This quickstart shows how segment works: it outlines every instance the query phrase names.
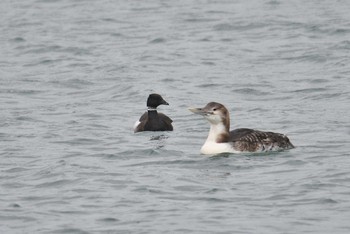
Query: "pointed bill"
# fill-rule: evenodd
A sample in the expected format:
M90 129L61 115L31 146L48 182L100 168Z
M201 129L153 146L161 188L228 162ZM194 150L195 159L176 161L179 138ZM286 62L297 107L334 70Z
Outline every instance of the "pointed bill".
M207 112L202 109L204 108L188 108L188 110L196 114L203 115L207 114Z

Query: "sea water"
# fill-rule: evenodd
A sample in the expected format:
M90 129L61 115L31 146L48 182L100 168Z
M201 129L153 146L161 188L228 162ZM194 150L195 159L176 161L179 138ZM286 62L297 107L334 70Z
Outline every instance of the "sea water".
M300 1L259 0L211 1L178 1L38 0L18 1L6 0L0 2L0 158L0 233L350 233L350 126L349 121L350 73L350 1ZM202 107L212 100L226 105L231 114L231 129L242 127L285 133L297 148L283 152L256 154L225 154L213 156L202 156L199 151L207 136L209 125L205 119L188 111L188 107ZM170 106L160 106L159 110L173 119L174 131L133 133L132 125L146 111L146 99L150 93L160 93Z

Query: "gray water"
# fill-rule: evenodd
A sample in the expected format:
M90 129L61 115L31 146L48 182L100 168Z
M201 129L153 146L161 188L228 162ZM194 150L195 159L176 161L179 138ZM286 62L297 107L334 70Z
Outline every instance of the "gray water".
M169 1L16 0L5 0L0 2L0 156L0 233L276 233L350 233L350 126L349 122L350 72L350 1L304 1L300 0ZM212 100L223 103L231 113L231 128L246 127L286 133L297 148L279 153L202 156L199 151L207 136L209 124L203 119L188 112L187 107L201 107ZM161 106L160 110L174 120L174 132L149 132L134 134L131 127L146 109L147 95L153 92L160 93L171 106Z

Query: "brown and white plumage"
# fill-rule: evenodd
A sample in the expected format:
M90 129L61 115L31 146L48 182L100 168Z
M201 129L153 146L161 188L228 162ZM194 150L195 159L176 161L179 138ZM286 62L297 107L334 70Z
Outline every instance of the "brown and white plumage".
M261 131L245 128L241 128L230 131L230 120L229 113L225 106L219 103L214 102L210 102L203 108L191 108L189 110L196 114L204 116L210 123L210 130L206 141L201 149L201 153L206 154L230 153L249 152L255 152L276 151L294 148L293 144L289 141L288 137L283 134L278 133Z

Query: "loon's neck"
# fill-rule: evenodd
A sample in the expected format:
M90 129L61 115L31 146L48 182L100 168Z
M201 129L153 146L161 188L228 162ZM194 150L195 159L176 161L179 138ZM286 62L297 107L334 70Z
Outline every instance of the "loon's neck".
M221 122L217 124L211 124L208 136L206 142L210 142L221 143L228 142L229 138L229 130L226 124L224 124Z
M236 152L235 150L229 142L229 133L226 126L222 123L218 123L220 124L211 124L211 125L207 139L203 146L201 148L201 153L204 154L217 154L226 152L230 152L234 153Z

